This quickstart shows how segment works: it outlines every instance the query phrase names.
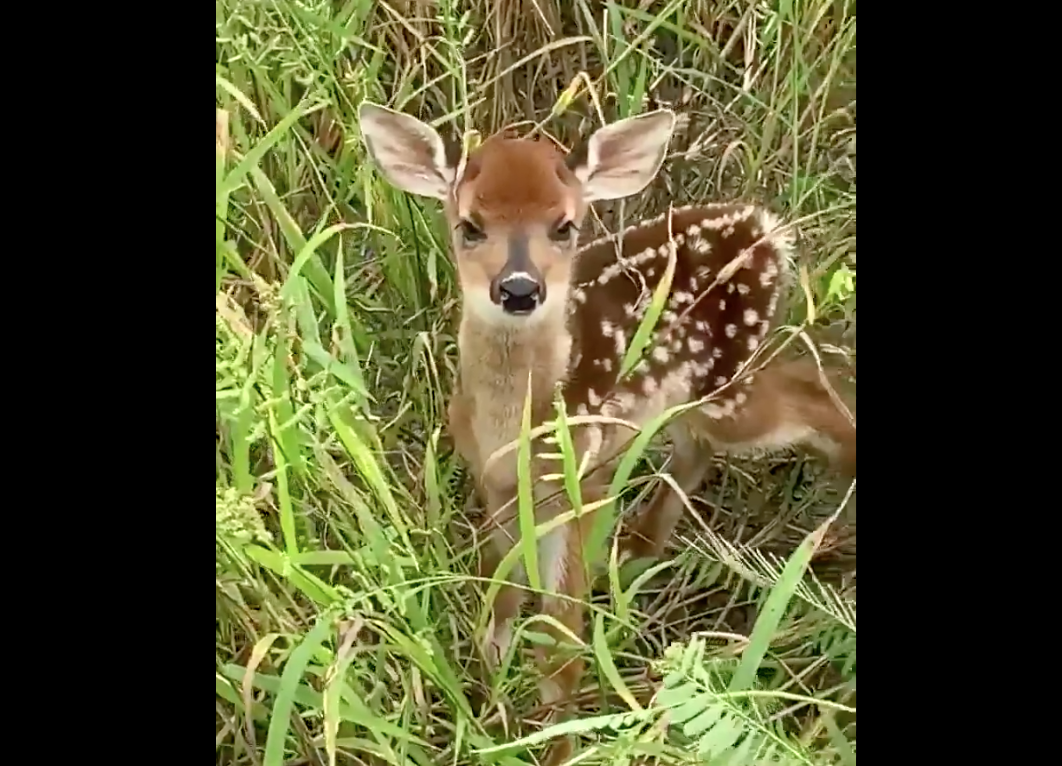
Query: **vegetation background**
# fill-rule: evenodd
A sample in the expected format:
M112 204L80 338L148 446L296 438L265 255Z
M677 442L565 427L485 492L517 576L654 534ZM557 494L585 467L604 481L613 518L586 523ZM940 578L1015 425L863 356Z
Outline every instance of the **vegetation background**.
M216 0L216 764L270 766L313 764L531 764L551 730L536 724L534 666L520 651L493 677L482 673L472 639L485 622L483 590L470 575L476 556L466 477L442 427L455 365L458 288L437 206L394 191L374 172L361 145L355 110L365 97L417 115L452 135L538 125L568 146L603 122L668 104L682 116L665 168L646 195L598 208L588 239L672 204L709 200L757 200L783 215L798 230L800 275L778 344L855 371L855 1L842 0L570 0ZM814 461L784 454L759 462L717 458L712 480L695 498L669 559L630 582L610 574L594 593L585 649L590 664L575 719L561 728L579 734L583 764L852 764L855 760L855 506ZM640 456L620 505L629 508L660 482L661 460L652 448ZM522 651L537 639L531 615L517 633Z

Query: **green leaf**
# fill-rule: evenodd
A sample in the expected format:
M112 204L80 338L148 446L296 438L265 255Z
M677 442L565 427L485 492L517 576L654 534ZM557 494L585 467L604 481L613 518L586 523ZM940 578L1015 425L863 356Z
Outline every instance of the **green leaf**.
M757 620L748 645L742 655L741 662L728 688L730 692L744 691L752 688L757 672L769 649L772 640L777 632L784 614L829 526L843 509L843 505L814 531L807 536L790 557L778 581L771 590L766 602Z
M531 420L532 387L531 382L532 372L528 371L527 392L524 400L518 454L518 512L522 554L525 564L529 584L532 590L542 592L542 586L538 555L538 540L535 534L536 527L534 494L532 489L530 432L532 427Z
M219 193L228 195L240 185L253 168L255 168L269 150L278 143L296 122L303 116L319 109L322 105L312 108L299 104L287 115L244 155L243 159L228 173L219 189Z
M334 617L330 612L318 617L314 626L299 645L293 650L283 670L270 721L262 766L284 766L286 741L299 683L311 658L332 630Z
M623 680L614 661L607 642L604 621L605 615L599 611L596 615L593 644L594 655L601 670L611 685L630 708L639 713L644 712L644 708L640 705Z

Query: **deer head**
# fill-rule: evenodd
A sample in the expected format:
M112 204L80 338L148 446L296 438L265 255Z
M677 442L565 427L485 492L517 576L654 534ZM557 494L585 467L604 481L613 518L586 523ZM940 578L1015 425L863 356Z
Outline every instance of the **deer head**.
M452 245L467 310L490 324L509 325L533 322L566 304L572 258L576 251L579 231L591 202L628 197L644 189L660 169L676 121L673 112L662 110L628 118L593 132L583 153L565 156L551 141L493 135L456 164L448 160L444 142L435 129L413 117L366 101L359 109L360 128L370 155L390 184L406 192L441 200L452 232Z

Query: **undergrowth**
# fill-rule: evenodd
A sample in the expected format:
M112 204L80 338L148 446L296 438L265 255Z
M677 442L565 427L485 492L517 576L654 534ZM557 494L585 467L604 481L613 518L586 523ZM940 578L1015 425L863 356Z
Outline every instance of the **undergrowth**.
M415 114L453 135L540 124L568 146L598 124L667 104L681 119L665 168L644 196L598 209L589 239L673 202L743 199L765 203L798 227L800 280L778 339L855 369L855 2L672 0L668 2L394 0L216 0L216 763L220 764L455 764L530 764L547 738L563 731L578 733L584 763L853 764L855 760L855 508L812 462L786 455L748 463L717 458L714 478L696 498L668 559L634 579L602 577L588 615L586 654L590 663L574 719L547 730L536 723L534 663L523 652L493 677L481 672L475 642L484 619L483 585L472 578L476 552L467 476L443 428L447 395L455 374L458 289L440 213L434 205L396 192L376 174L360 142L355 110L365 97ZM629 507L655 483L661 460L651 449L638 460L620 507ZM518 631L522 651L533 646L534 624Z

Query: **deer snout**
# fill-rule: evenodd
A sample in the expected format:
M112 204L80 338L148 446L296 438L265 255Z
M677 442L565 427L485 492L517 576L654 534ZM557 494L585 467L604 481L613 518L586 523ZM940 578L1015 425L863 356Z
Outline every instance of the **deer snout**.
M499 304L506 313L514 315L527 315L534 311L545 298L545 286L525 272L518 272L509 274L496 280L492 287L491 293L495 303Z

